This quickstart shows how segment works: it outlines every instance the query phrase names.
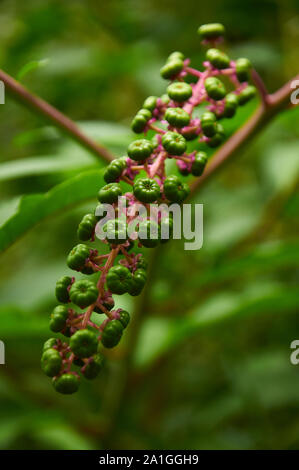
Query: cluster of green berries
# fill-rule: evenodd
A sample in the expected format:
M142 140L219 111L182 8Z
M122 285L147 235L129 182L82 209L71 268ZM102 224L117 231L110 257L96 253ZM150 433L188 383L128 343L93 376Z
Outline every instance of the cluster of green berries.
M234 116L239 106L243 105L255 96L256 90L249 82L251 66L249 60L242 58L234 61L216 47L225 32L222 24L208 24L200 27L198 32L203 43L213 47L207 49L203 72L189 66L190 62L181 52L171 53L161 71L161 76L170 82L167 87L167 93L159 97L149 96L132 121L132 130L138 134L145 133L130 144L126 155L111 162L105 170L104 177L106 184L98 192L98 205L94 213L89 213L84 216L78 227L77 233L80 243L71 250L67 258L67 264L70 269L86 275L98 274L97 281L64 276L57 281L55 293L58 303L50 316L50 329L62 337L48 339L44 346L41 362L42 368L46 375L52 378L55 391L70 395L78 390L81 378L94 379L103 368L106 348L113 348L119 343L130 320L129 312L114 308L113 295L127 294L136 296L141 293L147 278L145 257L137 250L143 247L152 248L171 239L173 235L173 216L159 211L153 219L150 210L154 203L166 205L183 203L190 193L189 186L176 175L165 175L165 159L175 159L180 175L202 176L208 160L207 153L201 150L189 150L189 141L197 140L211 147L218 147L226 137L220 120ZM98 250L89 246L95 239L100 225L105 235L104 242L108 248L108 254L99 254ZM142 220L134 214L134 208L140 204L145 205L146 213ZM104 216L106 204L113 208L113 215L107 222ZM132 236L127 227L132 220L136 221L136 237ZM199 115L193 111L204 103L207 108ZM130 191L124 192L122 181L131 187ZM155 135L152 139L146 138L148 131L154 131ZM230 87L222 81L223 76ZM124 203L119 207L120 197ZM101 322L95 320L104 317Z

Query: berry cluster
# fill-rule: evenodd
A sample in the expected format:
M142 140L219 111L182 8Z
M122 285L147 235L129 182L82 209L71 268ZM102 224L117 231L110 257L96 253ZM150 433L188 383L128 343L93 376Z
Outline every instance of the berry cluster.
M136 134L154 131L155 135L152 139L140 138L129 145L126 156L112 161L106 169L104 177L107 184L98 192L99 203L94 214L86 214L78 226L78 237L81 242L94 241L96 228L104 215L98 215L100 206L111 204L117 215L102 226L107 236L104 241L109 248L109 253L99 255L98 251L83 243L76 245L68 255L67 264L69 268L87 275L99 273L97 284L89 279L77 280L73 277L64 276L56 283L56 297L60 303L51 313L50 330L64 335L64 340L51 338L45 343L41 361L43 371L53 379L54 388L60 393L71 394L78 390L80 379L79 370L86 379L94 379L102 369L104 360L103 348L112 348L118 344L130 320L129 312L114 308L113 294L129 294L135 296L140 294L146 282L146 261L141 253L130 252L134 245L152 248L172 238L173 218L159 212L157 221L152 219L149 212L152 203L182 203L189 194L189 186L176 175L165 176L165 159L174 159L180 174L199 176L203 173L208 157L204 151L188 151L189 141L203 142L212 147L217 147L223 142L225 135L220 119L233 117L238 108L250 100L256 93L255 87L248 84L251 66L249 61L243 58L233 61L215 46L223 39L224 27L218 23L200 26L198 32L203 43L209 45L202 70L191 68L189 60L180 52L171 53L161 71L161 76L170 81L166 94L160 97L149 96L132 121L132 129ZM137 240L130 238L128 231L128 223L136 218L134 207L141 202L146 208L147 216L137 222ZM93 313L102 314L106 317L99 325L91 319ZM117 202L120 196L126 201L120 212ZM131 191L123 192L121 181L131 186ZM198 113L202 104L206 104L203 112ZM161 236L166 230L168 237ZM76 307L82 310L77 313Z

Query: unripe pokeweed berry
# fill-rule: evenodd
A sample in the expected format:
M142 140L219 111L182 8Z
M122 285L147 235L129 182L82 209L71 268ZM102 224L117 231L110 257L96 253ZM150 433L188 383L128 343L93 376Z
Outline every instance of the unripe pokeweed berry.
M158 245L159 241L159 227L157 223L153 220L145 220L139 223L138 232L138 238L142 245L149 248L153 248Z
M164 193L167 199L171 201L171 202L175 202L180 203L184 201L189 194L190 190L189 186L186 183L182 183L178 177L174 175L167 177L164 182Z
M225 134L223 126L219 123L216 123L216 134L207 142L209 146L213 148L219 146L223 141L225 137Z
M250 61L246 58L241 58L237 59L235 64L237 77L240 82L244 82L249 80L249 75L251 67L251 65Z
M170 84L167 88L167 93L169 97L173 100L177 102L183 102L189 99L192 95L192 87L188 84L184 82L177 82Z
M201 127L204 135L208 137L212 137L216 132L216 128L215 124L217 119L215 114L213 112L207 111L202 114L201 119Z
M175 51L173 52L169 55L167 60L169 61L176 60L176 59L181 60L183 61L184 59L185 58L183 53L178 51Z
M46 375L50 377L54 377L55 375L59 374L61 367L62 363L62 359L58 351L54 349L53 349L48 348L42 355L41 362L41 366L43 371Z
M56 297L58 301L64 303L68 303L69 301L69 296L68 287L71 285L72 281L71 277L67 276L63 276L57 281L55 291Z
M81 308L84 308L94 303L97 298L99 293L97 288L95 284L91 281L87 280L80 280L73 283L69 293L71 301L76 305L77 305Z
M106 240L110 243L114 245L122 244L125 243L128 237L127 229L127 225L123 220L119 219L110 219L103 227L103 231L105 232L106 236Z
M201 151L196 153L194 160L192 164L191 171L192 175L197 176L201 176L203 172L205 167L208 160L207 154L206 153Z
M129 157L134 160L138 161L142 161L149 157L153 151L153 147L151 142L145 139L140 139L131 143L128 148L127 152Z
M86 245L82 244L78 244L72 249L67 258L67 264L69 268L73 269L78 271L83 268L90 253L90 250Z
M144 101L143 106L144 107L142 108L147 109L152 112L155 109L157 101L157 97L155 96L150 96Z
M175 127L180 128L184 127L188 125L190 121L190 117L188 113L181 108L168 108L165 114L165 118L169 123L171 125Z
M56 306L51 314L50 318L50 322L49 326L52 331L55 332L59 332L64 329L66 325L66 321L68 317L68 307L67 307L63 305L58 305L60 306Z
M121 295L129 291L132 284L132 275L129 269L124 266L118 265L112 267L109 271L106 278L107 285L109 290L113 293Z
M131 124L131 128L135 133L139 133L143 132L146 126L149 119L151 118L152 114L150 110L146 109L141 109L136 115L133 120Z
M225 107L223 112L223 116L229 118L233 117L235 115L238 105L238 98L236 94L232 93L228 93L225 98Z
M124 328L122 324L119 320L115 319L108 322L103 331L101 339L103 346L107 348L112 348L116 346L119 342L122 336L123 330Z
M207 24L201 25L198 29L198 33L202 41L203 40L213 40L225 35L225 29L223 25L219 23L209 23L211 24Z
M104 174L104 180L108 183L112 183L116 181L121 175L123 171L126 167L126 157L122 157L112 161L107 167Z
M116 183L109 183L100 189L98 193L98 198L99 202L108 204L112 204L118 201L118 197L122 196L122 191L120 185Z
M171 79L178 75L182 70L184 66L184 65L183 61L178 58L174 58L170 60L169 60L160 70L161 77L165 79Z
M97 352L98 344L97 336L93 331L86 329L81 329L72 335L70 339L70 347L73 353L79 358L88 358Z
M146 272L144 269L137 269L134 273L132 277L132 284L130 288L129 293L130 295L135 296L140 294L146 282L147 277Z
M141 202L146 203L150 203L156 201L160 196L160 187L158 183L154 180L149 178L140 178L134 183L133 190L134 196Z
M87 241L91 239L94 233L95 228L97 221L96 217L92 214L86 214L82 219L78 227L77 233L79 240L83 241Z
M226 91L224 84L217 78L215 77L209 77L205 80L204 85L207 93L210 98L217 101L222 99L225 97Z
M239 105L243 106L245 104L256 96L256 88L252 85L250 85L248 86L242 90L238 96L238 99Z
M185 138L181 135L177 133L170 131L163 135L162 140L162 144L166 151L171 155L182 155L185 151L187 147Z
M124 329L127 327L130 321L130 316L129 312L125 311L126 310L121 310L119 313L119 320L121 323Z
M55 346L57 346L57 341L59 341L55 338L50 338L44 343L43 348L43 352L49 349L51 349Z
M86 379L91 380L95 379L101 371L105 362L103 354L98 353L93 356L93 357L91 361L85 366L83 374Z
M228 68L230 64L230 60L228 56L223 52L218 49L212 48L206 52L206 58L215 68L219 69L223 69Z
M53 385L56 391L63 394L72 394L79 390L80 380L78 376L73 374L74 373L66 373L62 375L53 380Z

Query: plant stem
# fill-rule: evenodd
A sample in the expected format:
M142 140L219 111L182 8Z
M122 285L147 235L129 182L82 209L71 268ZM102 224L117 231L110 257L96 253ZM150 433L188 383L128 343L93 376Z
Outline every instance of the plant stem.
M83 133L75 123L70 119L51 105L42 99L28 91L27 89L6 73L0 69L0 79L4 82L6 90L15 98L22 103L29 107L34 111L51 121L55 126L59 128L82 146L91 152L102 160L103 159L109 162L114 159L114 155L107 149L103 146L95 142Z

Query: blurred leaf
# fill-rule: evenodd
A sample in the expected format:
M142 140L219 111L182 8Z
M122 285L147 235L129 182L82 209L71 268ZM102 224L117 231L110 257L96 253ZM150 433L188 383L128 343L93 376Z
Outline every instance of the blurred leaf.
M60 156L45 156L22 159L6 162L0 164L0 181L3 181L28 176L46 174L55 173L68 170L83 169L87 167L98 166L96 160L91 156L84 153L83 159L82 155L78 156L74 153L71 158Z
M135 355L135 363L136 367L143 367L148 365L155 360L161 355L172 349L187 338L203 328L219 324L224 321L243 316L248 315L264 314L268 312L286 313L296 308L298 304L298 294L296 289L287 288L275 284L271 285L258 284L258 285L249 286L245 291L240 293L227 291L216 294L202 305L195 309L183 318L177 319L153 318L146 320L139 337Z
M0 252L6 249L28 230L45 218L61 210L64 210L76 204L96 195L99 187L104 184L103 175L103 170L91 170L82 173L56 186L46 193L24 196L21 200L17 210L0 228Z
M17 76L17 80L21 80L23 78L30 72L39 68L45 67L49 62L49 59L40 59L42 60L37 60L31 61L24 65L18 73Z

